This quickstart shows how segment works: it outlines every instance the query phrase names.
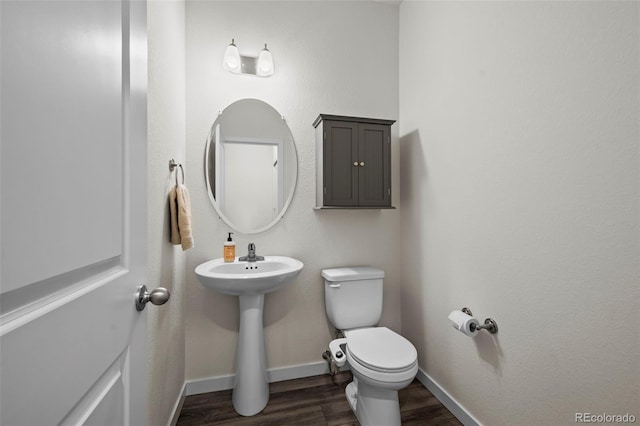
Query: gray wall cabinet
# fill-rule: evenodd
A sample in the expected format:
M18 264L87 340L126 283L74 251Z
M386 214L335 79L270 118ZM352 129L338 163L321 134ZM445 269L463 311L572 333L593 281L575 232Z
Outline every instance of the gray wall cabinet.
M392 208L391 203L391 126L395 121L389 120L320 114L313 124L316 130L316 208Z

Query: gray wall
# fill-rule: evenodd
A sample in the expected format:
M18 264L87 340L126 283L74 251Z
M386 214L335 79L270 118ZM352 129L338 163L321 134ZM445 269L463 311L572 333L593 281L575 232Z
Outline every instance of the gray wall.
M420 367L483 424L574 424L576 412L619 414L634 413L637 419L640 390L638 311L639 208L639 91L640 3L632 2L403 2L400 7L400 140L402 207L402 331L418 348ZM473 340L453 330L447 319L448 312L468 305L481 320L491 315L501 327L495 338L483 332Z
M163 425L170 420L181 393L185 375L184 285L186 256L180 246L173 246L169 243L168 192L175 183L175 176L169 172L168 163L172 157L178 162L185 162L185 2L181 0L169 1L149 1L147 6L148 36L148 228L147 236L148 254L147 288L166 287L171 293L171 300L161 307L151 306L146 309L148 320L147 338L149 379L148 392L148 419L150 425Z
M385 301L382 323L400 331L399 213L395 211L315 211L315 155L313 122L319 113L398 119L398 7L393 5L373 2L217 2L189 1L186 9L187 45L187 168L192 200L196 247L187 253L186 342L186 379L200 379L233 373L238 321L237 299L209 291L199 284L193 270L202 261L220 257L228 228L217 216L209 201L203 179L203 155L207 134L219 111L238 99L257 98L270 104L285 117L294 137L299 159L298 183L293 201L284 219L269 231L253 236L235 235L238 255L245 254L248 242L256 243L258 254L286 255L298 258L306 264L302 273L290 286L266 296L265 307L266 343L268 368L322 362L321 354L332 337L325 313L323 287L320 273L323 268L348 265L373 265L386 270ZM276 74L268 78L231 74L221 67L223 52L233 37L242 55L258 55L265 42L273 54ZM392 136L397 155L397 125Z

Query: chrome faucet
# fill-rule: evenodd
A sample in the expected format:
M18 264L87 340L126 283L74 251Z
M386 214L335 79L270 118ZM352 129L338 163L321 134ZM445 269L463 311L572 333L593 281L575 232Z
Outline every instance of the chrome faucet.
M257 256L255 253L255 244L253 243L249 243L248 248L248 254L245 256L240 257L238 260L241 261L245 261L252 262L264 260L264 256Z

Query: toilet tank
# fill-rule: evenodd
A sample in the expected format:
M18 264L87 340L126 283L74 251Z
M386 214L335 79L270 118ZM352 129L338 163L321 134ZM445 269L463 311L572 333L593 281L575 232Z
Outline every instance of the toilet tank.
M362 327L374 326L379 322L382 312L384 271L375 267L348 267L328 269L324 269L321 274L324 279L324 288L326 312L331 323L339 330L344 330Z

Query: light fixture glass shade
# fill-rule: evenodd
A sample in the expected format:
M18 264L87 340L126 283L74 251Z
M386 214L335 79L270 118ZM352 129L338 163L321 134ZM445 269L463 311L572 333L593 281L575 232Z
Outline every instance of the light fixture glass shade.
M269 76L273 75L274 71L274 67L273 58L271 52L267 49L267 45L265 43L265 48L261 52L258 59L256 72L258 76Z
M234 39L232 39L232 43L227 46L224 56L223 61L223 67L227 70L234 73L241 73L241 60L238 48L236 46L234 43Z

